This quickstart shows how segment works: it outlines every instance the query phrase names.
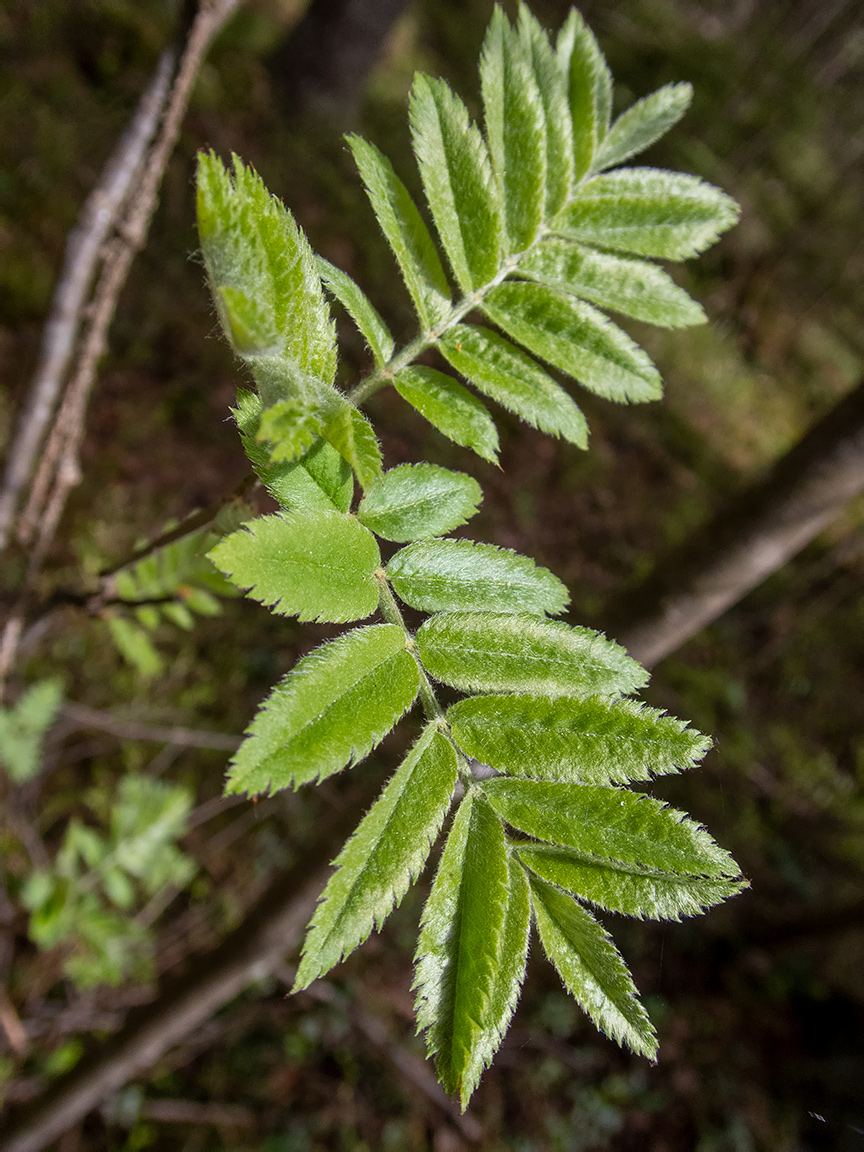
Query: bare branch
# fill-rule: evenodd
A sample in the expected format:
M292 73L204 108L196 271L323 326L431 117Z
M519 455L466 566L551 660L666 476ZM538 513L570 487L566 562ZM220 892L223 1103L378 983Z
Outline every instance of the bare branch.
M191 729L183 727L155 726L119 718L109 712L96 710L80 704L69 703L63 706L62 716L72 722L75 728L92 729L108 732L122 739L138 740L221 751L235 751L243 738L227 734Z

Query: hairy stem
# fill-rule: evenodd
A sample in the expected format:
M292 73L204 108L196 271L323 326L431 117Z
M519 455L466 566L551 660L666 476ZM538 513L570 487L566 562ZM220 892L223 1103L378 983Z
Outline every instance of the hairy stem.
M386 622L401 628L405 634L407 647L417 662L420 676L420 696L426 718L431 722L441 721L444 717L444 713L436 697L432 686L417 656L413 636L407 627L383 569L378 569L375 574L379 587L379 608Z

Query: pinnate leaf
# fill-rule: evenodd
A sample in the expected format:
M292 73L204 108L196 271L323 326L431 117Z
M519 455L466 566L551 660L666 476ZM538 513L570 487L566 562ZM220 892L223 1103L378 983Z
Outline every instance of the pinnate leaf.
M661 137L679 121L689 107L693 94L692 86L686 82L666 85L650 95L638 101L623 113L612 126L597 155L594 166L597 171L616 166L636 154L643 151Z
M549 236L524 256L519 265L520 274L583 298L597 305L652 324L672 328L702 324L706 319L703 309L661 269L650 263L599 251L556 236Z
M587 388L601 396L620 402L643 402L659 398L663 391L659 374L648 356L626 334L590 305L544 284L527 282L508 282L495 288L484 300L483 308L487 315L516 341L533 353L575 378Z
M423 664L431 675L455 688L470 692L517 692L535 695L610 696L633 692L647 683L648 674L621 646L592 630L531 616L482 613L446 613L429 618L420 628L415 639Z
M301 989L326 972L362 943L374 928L379 928L421 871L449 807L457 778L457 759L450 742L433 726L428 726L335 860L336 868L321 897L303 947L303 953L294 989Z
M257 518L239 531L223 538L209 554L210 559L235 585L246 590L248 595L283 615L297 615L301 621L344 622L364 618L374 611L378 602L378 587L373 574L380 564L380 554L374 537L352 517L340 513L305 509Z
M695 766L710 746L709 740L680 721L629 698L611 700L598 697L583 699L517 696L483 696L457 702L447 712L456 742L469 755L498 770L513 775L563 782L601 784L642 780Z
M481 86L485 111L486 134L498 188L510 253L521 252L533 242L543 220L546 195L546 178L545 119L538 86L523 52L521 43L502 10L496 6L484 42L480 65Z
M316 259L316 267L324 284L347 310L369 345L376 366L383 367L393 354L394 340L379 314L366 295L350 276L319 255Z
M458 1094L464 1110L482 1072L483 1057L489 1051L489 1031L496 1028L492 1008L503 933L507 916L509 877L507 849L502 825L478 790L472 790L461 804L443 852L431 893L424 909L418 946L415 982L418 1026L425 1031L429 1055L435 1055L439 1079L448 1093Z
M415 204L387 158L373 145L357 135L349 135L347 139L364 182L375 215L396 258L422 324L426 330L444 318L450 310L450 289L433 240Z
M407 464L388 470L366 493L358 508L358 517L362 523L383 538L400 543L448 533L475 515L482 496L482 490L475 480L467 474L424 463L413 465Z
M680 812L652 798L622 789L599 786L521 780L498 777L484 782L484 789L493 807L506 821L528 835L581 852L661 871L690 873L716 878L737 877L740 871L734 861L709 835L703 828Z
M626 865L551 845L526 843L519 846L518 856L537 875L565 890L606 910L640 918L680 920L682 916L696 915L740 892L748 883L743 880L711 878L699 875L675 873Z
M500 335L480 326L454 325L441 340L439 347L445 358L477 388L533 426L553 435L562 437L581 448L587 447L587 424L583 415L569 395L534 361Z
M656 1037L650 1021L637 997L637 991L625 963L606 932L588 912L569 896L544 881L531 877L530 881L533 910L544 950L568 990L599 1029L638 1054L654 1059L657 1049Z
M429 207L457 280L465 293L486 285L497 273L502 244L502 223L496 188L485 142L462 102L443 81L418 73L411 90L410 113L413 142Z
M415 699L420 684L416 660L406 651L404 631L394 625L379 625L354 630L324 644L300 660L265 701L247 730L248 736L232 759L226 792L254 795L321 780L360 760L383 739Z
M583 184L555 221L554 231L578 241L609 247L640 255L680 261L701 253L737 221L739 208L731 197L694 176L648 168L619 169L599 176Z
M494 462L498 460L498 435L494 422L483 404L461 384L440 371L425 367L404 368L394 376L393 383L398 393L436 428L455 443L468 447L485 459Z
M412 545L397 552L387 565L387 574L397 593L410 606L428 612L496 612L528 613L538 616L561 613L569 601L567 589L550 570L535 565L531 559L506 549L467 540L430 540Z

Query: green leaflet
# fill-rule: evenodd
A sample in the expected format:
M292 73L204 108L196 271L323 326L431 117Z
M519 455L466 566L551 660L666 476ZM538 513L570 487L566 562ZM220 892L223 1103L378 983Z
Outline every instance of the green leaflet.
M439 1079L448 1093L459 1095L463 1111L481 1075L483 1058L490 1048L490 1031L496 1031L501 1022L500 996L493 1000L500 961L501 942L507 915L509 874L507 849L502 825L476 788L463 799L446 843L431 892L424 910L416 958L417 1026L425 1031L429 1055L435 1055ZM498 1007L498 1019L493 1019L494 1007Z
M710 746L710 740L675 718L628 698L612 700L596 697L585 699L516 696L490 696L461 700L449 709L448 716L456 742L467 754L500 771L519 776L574 783L608 784L642 780L696 766Z
M636 102L617 119L599 150L594 165L596 171L616 166L636 154L646 149L661 137L679 121L689 107L693 94L692 86L686 82L666 85L650 95Z
M297 615L301 621L314 620L338 623L364 618L374 611L378 603L378 587L373 574L380 564L380 554L374 537L352 517L340 513L305 509L260 517L233 534L222 539L208 555L215 565L237 586L247 590L248 595L283 615Z
M484 789L493 807L507 822L530 836L599 857L662 871L698 874L714 878L735 878L741 873L734 861L700 826L680 812L652 798L620 789L589 785L518 780L501 777L484 782Z
M237 396L237 407L231 410L238 425L244 449L255 471L270 494L287 510L303 508L347 512L351 504L354 483L350 466L326 441L320 440L298 462L273 464L266 448L256 439L262 411L262 401L255 393L239 388Z
M503 238L500 210L487 149L479 130L470 120L465 106L443 81L417 73L411 90L410 115L413 143L429 207L457 280L465 293L489 283L497 273Z
M352 467L362 488L366 489L378 480L383 470L382 453L372 426L366 417L345 399L323 427L322 435Z
M269 696L248 728L248 737L232 758L226 792L253 795L321 780L363 759L393 727L415 699L420 684L416 660L406 651L404 632L391 624L356 629L324 644L300 660Z
M589 913L572 899L551 885L532 877L530 881L533 910L544 950L559 973L564 984L599 1029L621 1044L625 1043L636 1053L654 1060L657 1050L656 1035L649 1019L637 997L637 991L625 963L606 932Z
M347 140L364 183L377 220L396 258L423 327L429 329L449 314L451 300L449 286L432 238L405 186L396 175L389 160L373 145L356 135L347 135Z
M446 359L476 387L533 426L553 435L561 436L582 449L587 446L587 424L583 415L569 395L529 357L500 335L482 327L456 324L441 339L439 347Z
M461 384L445 374L432 368L418 367L403 369L394 376L393 384L398 393L436 428L455 443L468 447L486 460L497 463L498 447L498 435L494 422L483 404Z
M389 470L367 491L358 509L358 518L364 525L383 538L400 543L448 533L463 524L475 514L482 499L482 490L475 480L466 474L430 464L405 464Z
M642 402L658 399L662 393L660 376L650 359L626 334L590 305L542 284L527 282L508 282L493 289L483 302L483 311L514 339L530 351L575 378L588 389L608 399L621 402Z
M293 396L279 401L262 411L256 440L270 442L269 456L272 464L295 462L300 457L306 454L318 438L322 428L319 416L319 405L313 401Z
M360 945L374 928L378 930L421 871L449 807L457 778L457 759L451 744L434 726L428 726L335 860L336 868L321 897L306 938L294 990L304 988Z
M546 195L545 117L539 89L524 54L518 37L501 9L496 6L485 37L480 65L481 86L485 111L486 134L499 192L509 253L520 253L533 242L543 221Z
M518 846L518 853L523 862L542 878L606 910L640 918L680 920L682 916L694 916L733 896L748 886L746 881L710 878L698 875L667 872L623 865L615 861L602 860L570 850L553 846L526 842Z
M701 306L695 301L664 272L653 264L599 251L556 236L549 236L536 246L520 261L519 272L532 279L583 298L605 308L660 326L674 328L705 323L706 317Z
M649 674L616 643L587 628L574 628L560 621L542 620L532 616L450 613L431 617L420 628L415 639L423 664L433 677L465 692L517 692L535 695L610 696L632 692L646 684Z
M535 565L531 559L508 550L467 540L431 540L412 545L397 552L387 564L387 575L400 598L412 607L428 612L475 612L528 613L538 616L561 613L569 601L567 589L549 570Z
M736 222L740 211L736 202L724 193L694 176L648 168L624 169L598 176L583 185L553 223L554 231L576 240L650 257L682 260L700 254Z
M273 354L316 379L332 385L336 370L335 332L308 243L284 205L267 191L259 176L234 155L231 175L213 151L199 153L197 206L199 231L208 275L226 331L246 345L236 349L242 355ZM275 338L278 348L271 347Z
M63 702L63 686L59 679L42 679L25 690L13 706L0 708L0 764L10 779L18 785L37 776L42 765L42 748L45 736L57 717Z
M573 167L573 128L568 99L567 82L555 54L551 48L546 33L524 3L519 9L518 30L523 51L532 68L543 110L543 125L545 137L546 185L545 214L551 217L563 206L569 194Z
M316 267L324 284L346 309L367 341L377 367L383 367L394 353L394 340L376 309L362 290L351 277L322 257L316 256Z
M578 12L572 9L559 33L556 49L560 66L567 80L569 101L573 130L574 183L581 181L592 165L596 149L606 136L611 115L612 81L607 65L594 36Z

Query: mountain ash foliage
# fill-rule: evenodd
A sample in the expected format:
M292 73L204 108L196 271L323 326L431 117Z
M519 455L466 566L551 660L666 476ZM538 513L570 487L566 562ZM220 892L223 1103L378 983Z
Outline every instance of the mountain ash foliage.
M371 203L416 309L420 335L399 350L378 311L350 276L314 255L289 212L237 156L230 171L212 152L199 157L199 230L213 297L228 339L251 373L256 391L241 391L235 413L245 450L280 509L223 538L209 554L228 579L277 613L323 622L365 622L304 656L265 701L232 762L227 790L252 795L324 779L364 758L419 701L423 732L341 853L309 927L296 983L300 989L328 971L378 928L420 873L454 803L456 808L422 919L415 981L418 1017L443 1085L466 1104L508 1027L523 979L531 922L565 985L600 1029L652 1059L657 1041L625 963L589 906L634 916L675 919L700 912L745 886L735 862L693 820L625 785L697 765L711 742L682 723L632 699L648 675L620 646L596 632L556 620L569 598L555 575L507 549L446 537L475 514L482 491L469 475L424 463L385 469L375 433L359 405L388 384L448 438L494 462L499 440L487 400L582 449L588 444L585 416L548 366L610 401L643 403L661 396L661 378L646 354L602 309L673 328L700 323L704 312L650 257L677 261L700 253L737 220L737 206L728 196L691 175L618 165L655 141L683 115L692 94L687 84L667 85L611 122L612 80L595 38L573 10L553 43L524 5L514 28L496 8L479 62L485 126L473 124L461 99L442 81L418 74L410 96L410 128L427 204L418 207L386 157L359 135L348 138ZM368 343L375 368L348 396L334 388L338 354L327 294L346 308ZM430 614L414 636L405 626L398 601ZM436 680L466 695L445 710L436 699ZM450 371L415 364L431 348ZM404 545L384 564L377 538Z

